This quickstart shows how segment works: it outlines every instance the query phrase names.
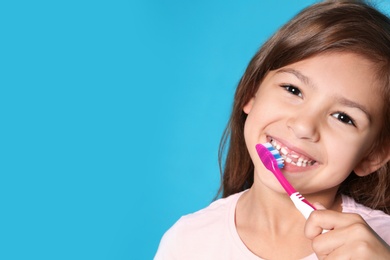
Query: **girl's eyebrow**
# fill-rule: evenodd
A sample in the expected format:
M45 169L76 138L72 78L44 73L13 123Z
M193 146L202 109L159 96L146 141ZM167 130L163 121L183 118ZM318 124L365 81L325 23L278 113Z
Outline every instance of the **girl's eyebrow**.
M299 71L291 68L283 68L279 70L275 73L288 73L292 74L296 77L302 82L306 85L316 89L317 88L310 79ZM368 111L363 105L348 99L344 97L336 97L337 102L348 107L355 108L361 110L366 116L370 123L371 121L371 117Z
M362 105L360 104L343 97L336 97L336 99L339 103L348 107L355 108L356 108L362 111L366 116L370 123L372 121L371 117L369 113L366 108Z
M312 81L308 77L304 75L300 72L297 70L290 68L283 68L279 70L278 69L277 73L289 73L294 75L295 76L306 85L308 85L314 88L316 88Z

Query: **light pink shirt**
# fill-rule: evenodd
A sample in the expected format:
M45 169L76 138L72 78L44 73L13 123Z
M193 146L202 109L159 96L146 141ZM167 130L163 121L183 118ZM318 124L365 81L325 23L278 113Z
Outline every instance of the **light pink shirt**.
M197 212L182 217L164 234L154 259L157 260L186 259L184 260L197 259L249 259L258 260L262 259L254 254L248 249L240 238L236 229L235 222L235 210L237 202L243 192L229 196L228 198L220 199L214 202L207 207ZM386 243L390 244L390 216L380 211L373 210L357 203L351 198L346 196L342 196L342 202L343 212L360 214L371 227ZM312 254L302 259L306 260L317 259L316 255Z

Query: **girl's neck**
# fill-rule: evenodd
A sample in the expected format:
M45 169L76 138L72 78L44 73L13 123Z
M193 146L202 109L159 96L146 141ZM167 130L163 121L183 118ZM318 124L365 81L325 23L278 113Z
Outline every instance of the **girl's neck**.
M279 193L271 190L259 185L255 183L248 191L241 196L238 202L236 211L240 211L237 213L245 213L247 219L249 220L253 219L254 224L261 219L260 223L268 222L268 227L276 226L280 227L290 222L295 225L300 222L305 223L305 220L301 214L296 208L286 193ZM312 203L317 202L321 203L325 208L341 212L342 209L341 204L341 196L337 196L337 187L314 194L305 195L306 199ZM278 222L284 223L282 225Z
M276 250L284 247L284 252L288 252L295 255L297 259L302 258L312 253L311 242L305 237L303 232L306 221L299 211L294 206L287 194L279 193L265 189L260 189L253 185L250 189L241 196L237 204L235 218L237 231L244 243L252 252L261 257L274 256ZM326 195L314 195L309 198L315 200L312 202L319 202L328 208L336 210L341 210L341 198L336 198L336 192L330 192ZM280 258L291 258L292 254L287 256L281 253Z
M240 219L245 220L246 225L251 226L253 229L265 231L275 235L279 234L282 235L291 232L291 226L304 225L305 220L286 194L274 194L271 196L266 190L259 190L253 187L241 196L237 204L236 211L236 220Z

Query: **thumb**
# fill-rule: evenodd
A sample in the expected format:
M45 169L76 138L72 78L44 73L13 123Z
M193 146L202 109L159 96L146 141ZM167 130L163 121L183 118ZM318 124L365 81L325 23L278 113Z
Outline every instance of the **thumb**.
M313 202L313 206L317 209L315 210L326 210L326 209L321 203L317 202L316 202L314 204ZM321 233L323 234L329 231L330 230L324 229L323 229Z
M323 224L325 215L322 213L326 213L324 212L319 212L327 209L319 202L314 202L312 205L316 208L316 212L318 209L318 213L312 212L312 213L308 219L305 226L305 234L307 238L312 239L316 238L319 235L328 232L329 230L324 229ZM311 216L315 214L317 216Z

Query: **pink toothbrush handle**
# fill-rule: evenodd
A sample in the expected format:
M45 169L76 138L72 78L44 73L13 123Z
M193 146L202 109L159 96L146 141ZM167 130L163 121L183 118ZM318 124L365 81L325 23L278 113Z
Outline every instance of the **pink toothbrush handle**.
M301 213L305 218L305 219L309 219L308 218L313 211L317 209L298 192L294 192L296 193L291 194L290 198L293 202L295 206ZM323 229L322 234L323 234L329 231L330 230Z
M273 172L275 176L278 180L279 182L285 190L289 196L290 196L297 191L293 188L293 187L287 180L282 173L278 167L274 167L276 166L273 164L272 165ZM270 156L272 156L271 154Z
M305 219L309 219L308 218L313 211L316 210L314 206L309 203L299 192L296 192L292 194L291 193L290 198L293 202L295 206L302 214L305 218Z

